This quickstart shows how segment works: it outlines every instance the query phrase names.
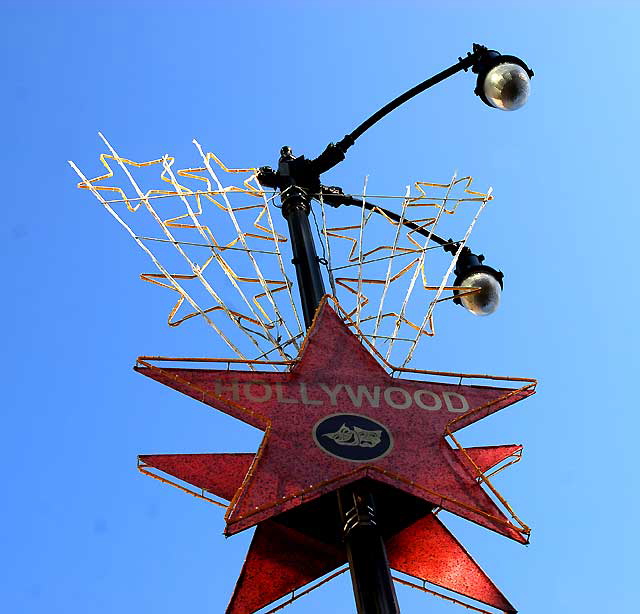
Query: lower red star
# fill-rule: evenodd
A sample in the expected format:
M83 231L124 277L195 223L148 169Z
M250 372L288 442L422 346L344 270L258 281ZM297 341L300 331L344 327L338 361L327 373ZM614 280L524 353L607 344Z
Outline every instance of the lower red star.
M225 534L230 535L259 524L228 611L236 614L252 612L345 563L347 557L339 544L338 521L335 517L335 491L358 480L370 481L386 532L384 536L391 567L508 612L516 611L431 511L440 507L525 544L529 533L483 474L520 448L512 446L467 449L449 444L445 434L457 445L454 432L533 393L534 380L522 380L520 388L463 385L392 377L330 306L323 301L297 358L286 372L239 371L158 367L140 358L138 371L266 432L257 454L141 456L144 472L149 466L228 500ZM487 484L494 499L481 487ZM504 512L493 500L503 503Z

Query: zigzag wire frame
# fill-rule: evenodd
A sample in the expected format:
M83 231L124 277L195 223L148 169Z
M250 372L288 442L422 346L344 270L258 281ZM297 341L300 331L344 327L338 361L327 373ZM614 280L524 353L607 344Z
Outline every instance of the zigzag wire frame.
M276 357L285 363L297 354L304 332L293 285L283 261L289 257L285 223L275 204L276 194L259 185L255 168L231 169L212 153L206 153L194 139L201 165L174 170L175 159L167 155L142 163L121 157L101 133L100 135L109 152L99 156L106 172L89 180L73 162L69 162L80 178L79 188L88 189L146 253L157 268L157 272L140 274L142 280L175 293L178 299L169 311L168 324L175 327L197 317L205 321L239 359ZM321 224L312 213L319 234L316 240L331 292L353 319L359 333L375 347L384 347L385 358L405 367L410 362L420 341L435 334L434 309L440 302L452 299L454 288L462 294L477 291L447 285L460 252L486 203L492 199L491 190L484 193L471 190L472 178L455 176L447 183L415 182L413 196L409 186L401 198L401 218L433 233L439 224L462 208L469 219L453 260L424 236L385 215L383 211L343 206L338 214L345 223L329 226L327 220L338 215L320 201ZM426 274L426 263L440 270L432 283ZM126 188L104 184L110 180L122 180ZM104 198L112 193L117 199ZM255 369L249 361L246 368Z

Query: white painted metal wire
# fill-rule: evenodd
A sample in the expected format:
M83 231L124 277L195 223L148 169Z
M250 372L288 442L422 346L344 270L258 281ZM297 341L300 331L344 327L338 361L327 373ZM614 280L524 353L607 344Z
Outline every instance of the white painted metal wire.
M230 169L194 141L200 160L199 166L176 170L174 158L166 156L142 163L123 158L101 134L108 152L99 157L107 172L90 180L73 162L69 162L80 178L79 188L88 189L149 257L158 271L142 274L141 279L177 293L177 300L170 313L168 323L174 327L199 316L240 359L269 358L283 361L296 356L304 332L297 304L297 294L283 260L289 257L285 223L279 212L274 211L276 194L258 184L256 168ZM447 183L419 183L407 187L400 205L400 218L420 226L428 233L426 237L375 210L343 206L337 211L320 200L317 245L323 257L328 290L352 317L357 334L367 337L393 364L408 365L422 339L434 334L434 306L453 297L448 284L458 256L484 206L492 198L490 190L485 193L471 191L471 177L453 178ZM445 226L446 235L462 236L454 259L429 240L439 225ZM452 214L458 212L463 224L449 224ZM368 198L366 180L361 198Z

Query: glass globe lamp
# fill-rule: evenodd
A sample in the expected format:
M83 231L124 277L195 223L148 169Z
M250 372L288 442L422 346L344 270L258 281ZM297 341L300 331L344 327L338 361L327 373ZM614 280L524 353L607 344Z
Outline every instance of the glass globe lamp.
M473 314L480 316L485 316L494 313L499 306L502 288L500 283L494 275L485 271L476 271L471 273L459 283L455 283L463 288L473 288L478 290L472 293L464 293L459 291L458 298L460 304Z
M475 92L488 106L507 111L511 111L521 108L527 101L530 91L530 80L534 73L523 61L514 56L502 55L492 50L487 50L476 64L471 69L478 74Z
M499 306L503 283L503 273L483 264L484 256L475 254L466 246L461 249L456 265L454 285L461 289L453 290L454 295L453 302L464 307L474 315L485 316L494 313ZM453 242L444 249L454 254L457 250L459 244Z
M491 106L506 111L512 111L521 108L527 101L530 91L530 79L525 69L514 63L503 63L496 66L489 71L484 79L483 90L484 96Z

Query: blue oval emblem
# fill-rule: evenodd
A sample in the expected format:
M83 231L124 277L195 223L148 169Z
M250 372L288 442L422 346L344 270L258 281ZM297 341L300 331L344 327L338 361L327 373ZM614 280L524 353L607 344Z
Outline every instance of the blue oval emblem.
M356 462L366 462L384 457L392 448L393 442L390 432L381 424L367 417L356 414L334 414L322 419L316 424L313 430L313 436L316 443L319 447L332 456L345 460Z

